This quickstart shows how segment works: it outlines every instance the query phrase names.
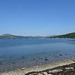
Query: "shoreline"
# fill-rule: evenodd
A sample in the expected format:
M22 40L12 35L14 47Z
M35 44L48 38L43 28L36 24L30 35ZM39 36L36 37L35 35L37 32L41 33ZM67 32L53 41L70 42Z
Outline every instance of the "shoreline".
M68 60L58 61L58 62L54 62L49 64L41 65L40 66L34 66L30 68L21 68L21 69L18 69L13 71L9 71L9 72L3 72L3 73L0 73L0 75L35 75L31 73L39 73L44 71L44 72L48 70L54 69L53 68L56 68L61 66L62 67L67 65L68 66L71 65L75 63L75 57L71 59L67 59ZM45 74L45 75L48 75L48 74ZM42 75L41 73L40 75ZM53 75L52 73L51 75ZM35 74L38 75L38 74ZM47 72L46 73L47 73Z

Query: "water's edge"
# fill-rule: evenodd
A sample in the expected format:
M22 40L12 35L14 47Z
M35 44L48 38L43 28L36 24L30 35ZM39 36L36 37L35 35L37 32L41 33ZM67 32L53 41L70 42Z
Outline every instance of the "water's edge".
M30 68L23 68L13 71L6 72L0 73L0 75L24 75L30 72L35 72L42 71L50 69L61 66L68 65L75 63L75 58L71 58L73 59L69 59L62 61L55 62L48 64L38 66L34 66Z

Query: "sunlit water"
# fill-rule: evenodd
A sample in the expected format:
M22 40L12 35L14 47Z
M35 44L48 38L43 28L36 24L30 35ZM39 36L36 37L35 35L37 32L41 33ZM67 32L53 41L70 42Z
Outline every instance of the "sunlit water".
M35 66L38 65L45 64L53 62L62 60L67 59L74 57L75 57L75 40L73 39L0 39L0 72L12 70L14 70L18 68L27 67Z

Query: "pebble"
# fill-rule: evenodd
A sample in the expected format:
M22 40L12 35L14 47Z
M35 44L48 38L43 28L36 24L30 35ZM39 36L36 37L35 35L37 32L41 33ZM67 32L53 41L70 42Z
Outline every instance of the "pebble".
M48 73L47 72L43 72L44 75L48 75Z

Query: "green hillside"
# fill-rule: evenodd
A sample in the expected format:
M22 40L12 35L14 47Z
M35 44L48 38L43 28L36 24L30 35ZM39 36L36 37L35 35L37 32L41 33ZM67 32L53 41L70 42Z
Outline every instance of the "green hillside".
M71 33L67 33L69 34L60 35L51 37L49 38L75 38L75 32Z

